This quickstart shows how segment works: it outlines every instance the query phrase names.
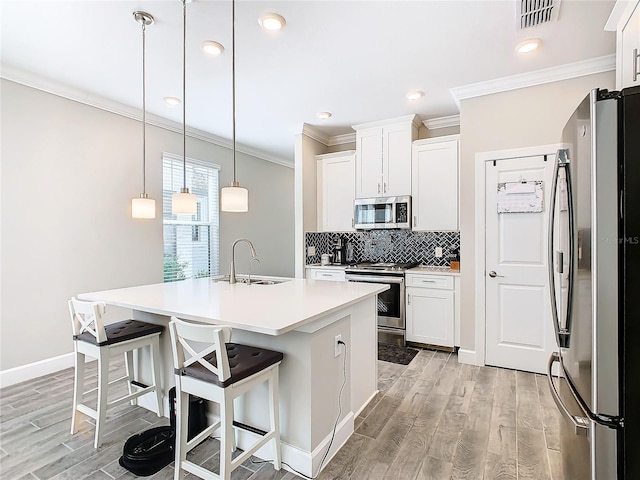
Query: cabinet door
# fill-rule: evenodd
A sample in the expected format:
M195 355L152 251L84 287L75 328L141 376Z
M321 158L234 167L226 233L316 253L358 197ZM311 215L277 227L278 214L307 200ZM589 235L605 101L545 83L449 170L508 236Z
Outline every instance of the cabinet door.
M357 150L356 159L356 198L362 198L382 196L382 128L372 128L356 131Z
M413 138L412 131L412 125L402 124L397 125L393 125L383 128L383 159L382 170L383 176L382 183L382 195L387 196L392 196L411 195L411 146Z
M321 211L318 217L318 231L325 231L336 232L354 231L353 224L353 209L355 194L355 154L350 154L342 156L321 159L318 166L321 172L318 176L321 185L317 186L320 193L319 205Z
M413 213L413 230L433 230L437 231L458 230L458 141L453 141L421 145L414 145L412 160L413 183L412 187L413 195L412 203Z
M630 18L623 28L621 35L622 65L621 81L623 88L638 85L640 85L640 3L638 3Z
M431 345L454 347L454 291L419 288L407 288L406 293L407 297L406 306L407 310L406 321L406 340Z

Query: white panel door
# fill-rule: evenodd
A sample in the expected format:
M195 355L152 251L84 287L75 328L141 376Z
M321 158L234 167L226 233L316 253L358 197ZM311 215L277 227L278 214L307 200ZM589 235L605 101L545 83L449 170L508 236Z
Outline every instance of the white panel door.
M547 162L540 156L534 157L509 159L486 163L486 203L485 207L486 229L485 257L486 315L486 364L540 373L546 372L546 363L555 346L555 337L551 317L548 284L547 255L548 209L553 169L554 156L549 156ZM543 182L543 207L540 213L497 213L498 184L504 182L530 182L539 180Z
M382 189L382 127L360 130L356 132L357 147L356 152L356 198L363 198L383 196Z

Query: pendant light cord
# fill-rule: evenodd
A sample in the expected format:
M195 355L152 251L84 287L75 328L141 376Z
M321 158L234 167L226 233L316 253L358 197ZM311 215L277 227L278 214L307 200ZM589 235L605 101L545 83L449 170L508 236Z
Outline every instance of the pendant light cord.
M143 126L142 138L143 140L143 166L142 170L143 186L142 194L146 197L146 34L146 27L144 19L142 22L142 77L143 81L142 96L143 96L142 100L143 116L142 114Z
M235 0L232 0L232 111L233 115L232 124L233 158L233 177L234 187L237 183L236 176L236 91L235 68L235 56L236 52L235 45Z
M186 189L186 30L187 26L186 13L186 0L182 0L183 6L183 93L183 99L182 97L183 105L183 190Z

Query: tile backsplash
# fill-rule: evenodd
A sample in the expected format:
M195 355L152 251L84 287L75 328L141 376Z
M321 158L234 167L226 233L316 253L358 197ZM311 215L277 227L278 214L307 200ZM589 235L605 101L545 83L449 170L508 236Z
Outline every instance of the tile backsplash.
M320 263L320 256L324 253L330 253L334 244L339 237L352 243L356 262L366 261L379 262L417 262L421 264L437 266L449 266L448 256L450 249L460 249L460 232L416 232L409 230L371 230L354 232L306 232L305 237L306 252L309 246L315 246L317 254L306 257L306 264L315 264ZM435 247L442 247L443 255L439 258L435 256Z

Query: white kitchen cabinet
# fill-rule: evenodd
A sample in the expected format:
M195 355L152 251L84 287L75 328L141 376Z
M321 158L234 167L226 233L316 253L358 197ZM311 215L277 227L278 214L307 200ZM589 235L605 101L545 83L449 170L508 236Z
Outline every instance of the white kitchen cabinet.
M317 231L322 232L345 232L354 231L354 216L353 218L355 191L355 151L351 150L316 156L317 162Z
M315 266L311 267L306 267L306 278L315 280L338 281L346 281L346 275L344 267L332 267L328 266L324 267L320 266Z
M632 86L640 85L640 0L618 0L613 9L610 17L605 27L605 30L616 31L616 88L619 89Z
M406 273L406 341L416 343L453 348L456 343L456 307L459 294L459 285L454 276L450 275L438 275Z
M413 217L412 230L417 231L441 231L458 230L459 190L458 186L459 156L459 135L450 136L414 141L412 149L412 209Z
M637 2L629 18L622 28L620 33L621 65L621 88L632 86L640 85L640 2Z
M356 131L356 198L381 197L411 195L411 144L417 138L419 125L416 114L387 121L370 123L352 126Z

